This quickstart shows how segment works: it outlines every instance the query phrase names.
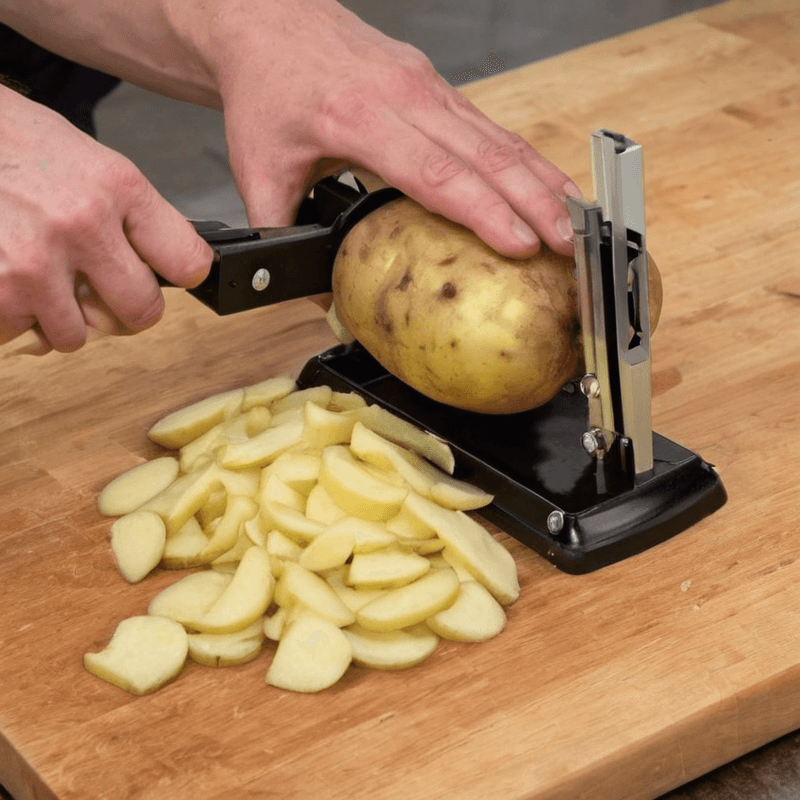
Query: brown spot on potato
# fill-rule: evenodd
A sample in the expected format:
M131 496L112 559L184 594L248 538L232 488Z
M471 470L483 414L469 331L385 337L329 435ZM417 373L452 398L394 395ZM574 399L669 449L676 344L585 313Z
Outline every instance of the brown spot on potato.
M413 279L411 273L407 270L404 274L399 282L396 287L400 291L406 291Z
M403 230L403 226L397 222L394 226L388 236L390 240L397 238Z
M370 251L369 246L364 242L359 249L359 259L363 262L368 260Z
M390 335L393 333L393 322L385 309L380 308L376 308L375 319L376 324L385 334Z
M497 270L497 266L488 261L481 261L480 264L481 267L491 274L496 274Z
M455 339L450 340L450 345L451 349L457 349L459 345L459 341Z
M457 287L451 282L447 282L443 284L439 294L441 298L446 299L451 299L455 298L458 293Z
M444 258L438 262L439 265L444 266L454 263L458 257L456 253L451 253Z

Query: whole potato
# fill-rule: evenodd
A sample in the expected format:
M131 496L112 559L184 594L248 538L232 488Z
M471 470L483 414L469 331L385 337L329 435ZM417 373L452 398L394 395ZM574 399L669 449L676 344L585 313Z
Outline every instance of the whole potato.
M337 254L333 275L333 289L336 314L357 340L390 372L428 397L452 406L483 413L504 414L528 410L549 401L579 370L583 357L574 260L545 248L528 260L513 260L497 254L466 228L429 212L410 199L400 198L370 214L350 231ZM660 278L651 260L651 315L654 329L660 307Z

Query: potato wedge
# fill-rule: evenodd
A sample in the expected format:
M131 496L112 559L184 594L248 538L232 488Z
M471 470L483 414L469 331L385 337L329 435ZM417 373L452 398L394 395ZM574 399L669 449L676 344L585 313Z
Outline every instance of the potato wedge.
M347 512L335 503L328 492L322 484L318 484L309 492L305 510L305 514L308 519L327 525L331 525L340 520L348 516Z
M512 604L519 596L519 586L516 565L512 555L482 526L463 512L443 508L434 502L415 494L409 494L404 505L404 510L435 530L437 535L473 576L477 580L484 585L502 605Z
M188 650L188 639L185 629L178 623L165 617L149 616L136 616L122 620L117 627L107 647L101 652L84 654L84 666L91 673L135 695L143 695L153 692L178 675L184 666Z
M227 418L239 411L244 397L244 391L242 388L213 395L165 416L153 425L148 432L150 439L159 444L170 449L179 449Z
M460 583L453 569L431 569L419 579L405 586L388 591L382 596L365 605L357 612L356 620L362 627L375 631L390 631L408 627L423 621L433 614L446 608L454 602L458 595Z
M353 662L359 666L377 669L393 670L406 669L417 665L427 658L436 649L440 638L429 628L423 624L400 630L384 632L377 632L364 628L356 623L342 630L351 643Z
M266 682L279 688L305 693L318 692L333 685L340 679L350 664L352 655L350 641L341 629L327 619L305 611L290 622L283 633L266 676Z
M230 633L193 633L188 635L188 654L191 659L200 664L215 668L240 665L253 660L259 656L262 651L265 637L263 619L259 618L246 628Z
M333 390L328 385L320 385L296 391L291 394L272 404L271 410L274 416L291 411L300 411L302 416L303 407L309 402L313 403L323 408L327 408L333 394Z
M280 605L302 604L321 616L341 627L351 624L355 621L355 616L323 578L291 561L285 561L282 574L275 589L275 600Z
M464 642L478 642L485 641L497 635L504 629L506 622L506 615L503 608L483 585L473 580L461 583L458 597L451 606L430 616L426 621L431 630L445 639Z
M250 497L235 495L230 495L225 512L214 528L206 547L198 556L204 563L209 563L234 547L246 521L252 519L258 512L258 506Z
M307 402L304 406L304 425L303 440L309 447L321 450L330 445L349 443L354 426L363 410L358 408L350 411L331 411L312 402Z
M387 590L379 589L375 590L357 589L346 584L345 579L348 568L344 567L326 572L325 580L343 602L354 614L368 603L384 595Z
M177 477L179 470L178 460L172 457L166 456L142 463L123 473L109 483L99 495L97 503L98 511L105 516L121 516L136 510L170 486Z
M119 571L130 584L139 582L159 564L163 556L166 540L166 530L163 520L152 511L136 511L116 519L111 528L111 545Z
M368 428L397 444L412 450L438 466L449 474L453 473L455 466L455 458L449 445L442 440L393 414L387 410L377 405L371 405L360 415L360 421Z
M340 445L333 445L323 450L319 481L330 495L334 502L349 514L372 520L386 520L397 514L407 493L406 489L384 482L370 473L357 463L347 447Z
M281 503L272 501L261 502L260 512L263 525L267 530L277 529L299 543L306 544L324 531L326 526L320 522L310 519L304 514L296 509Z
M174 534L166 540L161 561L162 566L168 569L187 569L200 566L205 562L198 557L207 547L209 540L196 518L192 517Z
M397 543L397 537L388 530L385 523L360 518L353 516L345 516L332 523L328 531L336 531L345 530L351 532L354 538L353 553L366 553L373 552Z
M194 627L201 632L216 633L230 633L244 628L263 616L271 602L275 583L271 570L270 558L265 548L250 545L244 553L230 583L214 603L195 623Z
M288 451L278 456L269 466L264 468L264 473L276 475L287 485L306 496L317 484L320 466L321 456L313 452L306 452Z
M273 461L282 453L301 441L304 427L302 419L298 418L272 427L244 442L227 445L220 453L219 462L222 467L236 470L251 467L264 467Z
M193 630L197 630L196 624L219 598L231 582L233 576L210 570L204 570L184 577L164 589L153 597L148 607L148 615L167 617Z
M244 413L256 406L270 406L296 390L296 382L291 377L283 375L267 379L244 388L241 409Z
M359 589L392 589L409 584L424 575L430 568L430 563L427 558L405 550L393 545L371 553L360 553L353 556L346 579L347 584Z
M306 496L288 485L276 473L263 470L261 485L258 491L258 500L262 505L271 501L284 504L304 514L306 506Z
M343 566L353 552L355 536L352 530L345 528L338 528L334 526L327 529L309 543L299 556L298 563L304 568L314 572L319 572Z

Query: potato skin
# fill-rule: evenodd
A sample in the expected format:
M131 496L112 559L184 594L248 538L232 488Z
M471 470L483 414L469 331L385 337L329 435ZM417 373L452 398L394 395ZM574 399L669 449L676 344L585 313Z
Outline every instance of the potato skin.
M390 372L428 397L449 405L481 413L508 414L531 409L548 401L575 375L583 359L574 260L554 253L545 246L530 260L514 260L499 255L466 228L429 212L409 198L398 199L370 214L350 231L337 254L333 275L333 291L337 314L359 342Z

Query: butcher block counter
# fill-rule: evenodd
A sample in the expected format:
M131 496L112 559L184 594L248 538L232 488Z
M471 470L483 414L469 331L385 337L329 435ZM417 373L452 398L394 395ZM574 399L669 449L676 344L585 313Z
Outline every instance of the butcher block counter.
M102 648L121 619L144 612L152 595L183 573L157 571L135 586L118 576L109 546L109 522L95 511L97 492L119 473L164 451L146 439L147 428L163 414L214 392L301 370L308 358L335 343L320 310L306 299L221 319L180 290L170 290L163 322L138 337L95 340L76 354L36 358L0 352L0 780L18 800L291 800L297 798L396 800L649 800L800 726L800 20L800 0L736 0L472 84L463 90L491 117L525 137L590 193L589 136L598 127L620 131L644 146L649 246L664 276L663 319L653 341L653 428L715 463L730 497L723 508L682 534L636 557L581 577L564 574L525 547L497 532L517 561L522 591L501 636L482 644L445 643L419 667L396 673L351 668L339 685L316 695L289 694L264 683L271 650L247 665L216 670L189 663L177 682L139 699L89 674L81 665L84 652Z

